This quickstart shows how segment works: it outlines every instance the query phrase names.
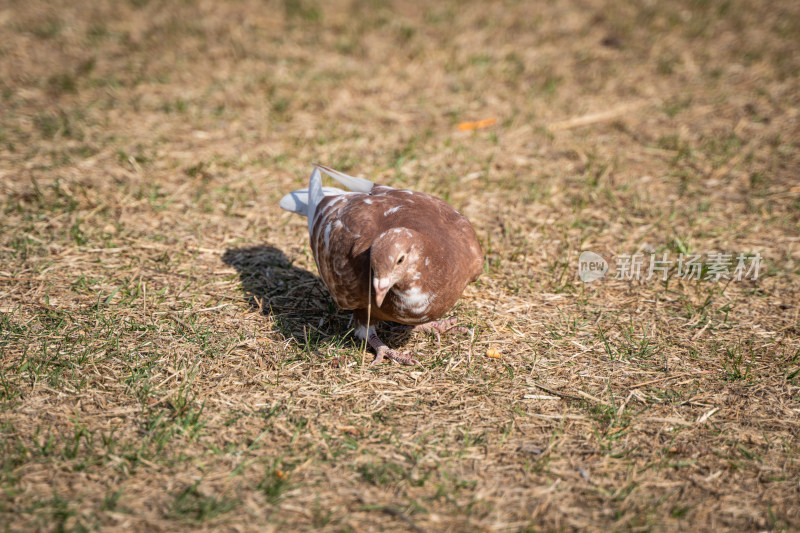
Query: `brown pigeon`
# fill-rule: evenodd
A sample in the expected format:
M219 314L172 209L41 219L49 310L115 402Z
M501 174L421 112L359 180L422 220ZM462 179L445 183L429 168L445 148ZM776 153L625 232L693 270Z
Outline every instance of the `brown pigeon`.
M415 357L391 349L378 338L373 325L380 321L391 321L413 326L417 329L437 333L453 329L454 320L435 321L453 306L469 283L477 279L483 267L483 255L475 232L467 219L442 200L424 193L377 185L365 179L352 177L321 165L315 165L307 188L287 194L280 202L282 208L308 217L310 243L320 276L340 308L354 311L356 337L367 341L376 352L375 365L385 357L410 365L418 363ZM321 186L321 170L351 191Z

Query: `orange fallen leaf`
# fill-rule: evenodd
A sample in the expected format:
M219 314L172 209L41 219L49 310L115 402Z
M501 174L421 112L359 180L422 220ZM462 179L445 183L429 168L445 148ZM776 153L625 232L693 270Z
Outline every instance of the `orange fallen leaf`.
M458 124L458 129L461 131L465 131L478 129L487 127L495 124L497 120L493 117L491 118L485 119L477 121L467 122L462 122Z

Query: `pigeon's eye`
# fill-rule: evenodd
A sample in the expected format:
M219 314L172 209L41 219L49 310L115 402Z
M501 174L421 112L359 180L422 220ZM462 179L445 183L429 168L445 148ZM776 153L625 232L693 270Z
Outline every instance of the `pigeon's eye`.
M397 261L397 264L401 264L404 260L405 256L400 256Z

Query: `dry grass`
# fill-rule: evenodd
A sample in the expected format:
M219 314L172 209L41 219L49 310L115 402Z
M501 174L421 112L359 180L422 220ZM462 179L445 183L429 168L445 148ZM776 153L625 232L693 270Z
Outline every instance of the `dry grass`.
M789 1L602 2L598 1L446 3L355 1L332 4L302 0L66 2L32 0L0 6L0 354L0 521L6 530L332 530L337 531L706 530L800 529L800 360L799 323L800 135L800 3ZM278 210L279 197L304 183L314 160L390 184L432 192L449 200L472 220L487 252L486 271L453 312L476 331L475 340L387 337L424 358L420 367L367 367L349 335L348 315L337 311L314 273L303 220ZM636 251L761 253L766 263L756 282L621 281L610 279L584 285L577 279L577 256L584 249L612 256ZM457 124L494 117L497 125L463 133ZM501 351L499 360L484 357L488 347Z

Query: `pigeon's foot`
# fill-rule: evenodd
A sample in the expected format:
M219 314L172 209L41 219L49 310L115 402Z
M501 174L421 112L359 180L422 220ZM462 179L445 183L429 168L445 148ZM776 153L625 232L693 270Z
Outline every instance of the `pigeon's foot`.
M369 345L376 351L376 356L370 366L373 366L382 362L384 358L387 358L395 361L401 364L411 366L419 364L419 361L415 358L413 354L406 354L390 348L384 343L380 339L375 332L374 328L370 328L369 332L368 341Z
M457 318L451 318L446 320L434 321L412 327L412 332L421 332L434 334L439 342L441 341L440 334L447 333L458 333L470 335L473 332L464 326L457 326Z
M373 366L381 363L386 358L393 360L403 365L412 366L419 364L419 361L415 358L413 354L405 354L396 350L383 346L377 350L377 354L370 366Z

